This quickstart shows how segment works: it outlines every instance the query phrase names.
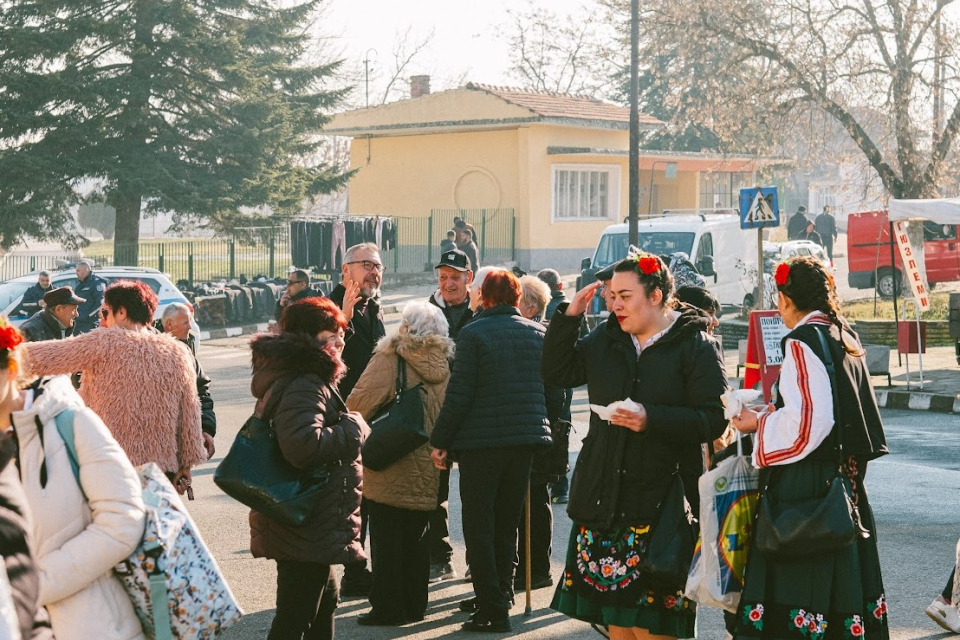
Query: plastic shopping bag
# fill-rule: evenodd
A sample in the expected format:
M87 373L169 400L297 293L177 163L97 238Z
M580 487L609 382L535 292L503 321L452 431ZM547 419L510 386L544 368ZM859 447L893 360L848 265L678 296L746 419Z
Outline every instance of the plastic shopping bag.
M685 590L686 597L699 603L735 612L738 606L743 585L745 566L759 494L759 478L748 457L743 456L738 437L738 455L722 461L715 469L704 474L699 481L701 504L700 512L701 542L696 552Z

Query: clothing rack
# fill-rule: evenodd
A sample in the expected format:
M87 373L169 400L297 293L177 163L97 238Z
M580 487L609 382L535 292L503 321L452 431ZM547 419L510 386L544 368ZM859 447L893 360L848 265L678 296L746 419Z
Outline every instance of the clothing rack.
M372 242L383 252L397 247L397 226L392 216L335 214L319 214L297 217L290 222L290 247L292 264L299 268L308 269L318 274L329 275L334 281L338 279L347 248L359 243Z

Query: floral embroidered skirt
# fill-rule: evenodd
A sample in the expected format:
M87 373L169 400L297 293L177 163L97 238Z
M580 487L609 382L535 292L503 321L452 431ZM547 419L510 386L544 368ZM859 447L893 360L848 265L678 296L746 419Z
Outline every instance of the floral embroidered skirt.
M605 531L588 528L574 523L565 564L564 574L555 592L551 608L568 616L594 624L645 628L652 634L691 639L695 634L696 604L682 597L683 584L669 585L649 584L639 570L639 561L645 549L650 530L650 526L624 527L618 530Z
M870 532L870 538L858 538L854 544L838 552L782 561L769 559L754 549L749 550L744 586L734 634L738 640L889 640L887 609L879 562L875 522L863 484L863 474L851 458L845 467L853 488L862 526ZM768 491L779 499L797 499L818 495L816 487L822 487L835 475L836 463L804 460L781 468Z

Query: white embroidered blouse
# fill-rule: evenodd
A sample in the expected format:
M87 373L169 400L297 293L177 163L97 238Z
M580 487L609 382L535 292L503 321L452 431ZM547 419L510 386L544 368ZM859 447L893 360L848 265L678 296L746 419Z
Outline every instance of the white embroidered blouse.
M810 455L829 435L834 424L833 399L828 372L824 364L806 344L789 338L785 344L785 351L779 380L779 393L783 401L783 408L761 414L754 442L753 465L759 468L794 463ZM828 316L818 310L804 317L797 325L813 324L830 326L831 322Z

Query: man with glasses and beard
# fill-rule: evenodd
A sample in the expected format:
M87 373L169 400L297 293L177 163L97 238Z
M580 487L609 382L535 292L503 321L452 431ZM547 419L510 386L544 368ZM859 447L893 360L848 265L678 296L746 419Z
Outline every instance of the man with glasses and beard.
M347 398L372 357L374 347L386 333L380 303L380 291L381 277L384 270L377 245L370 243L361 243L347 249L342 267L342 282L331 292L330 299L340 306L348 323L344 338L345 344L342 353L342 359L349 369L337 388L342 398ZM371 585L371 576L364 561L346 566L340 592L343 597L367 596ZM361 543L365 543L366 531L366 510L362 505Z
M281 315L285 307L300 300L313 297L323 297L322 293L315 290L310 287L310 275L304 270L299 269L290 272L288 276L285 290L276 305L274 315L275 319L279 321Z

